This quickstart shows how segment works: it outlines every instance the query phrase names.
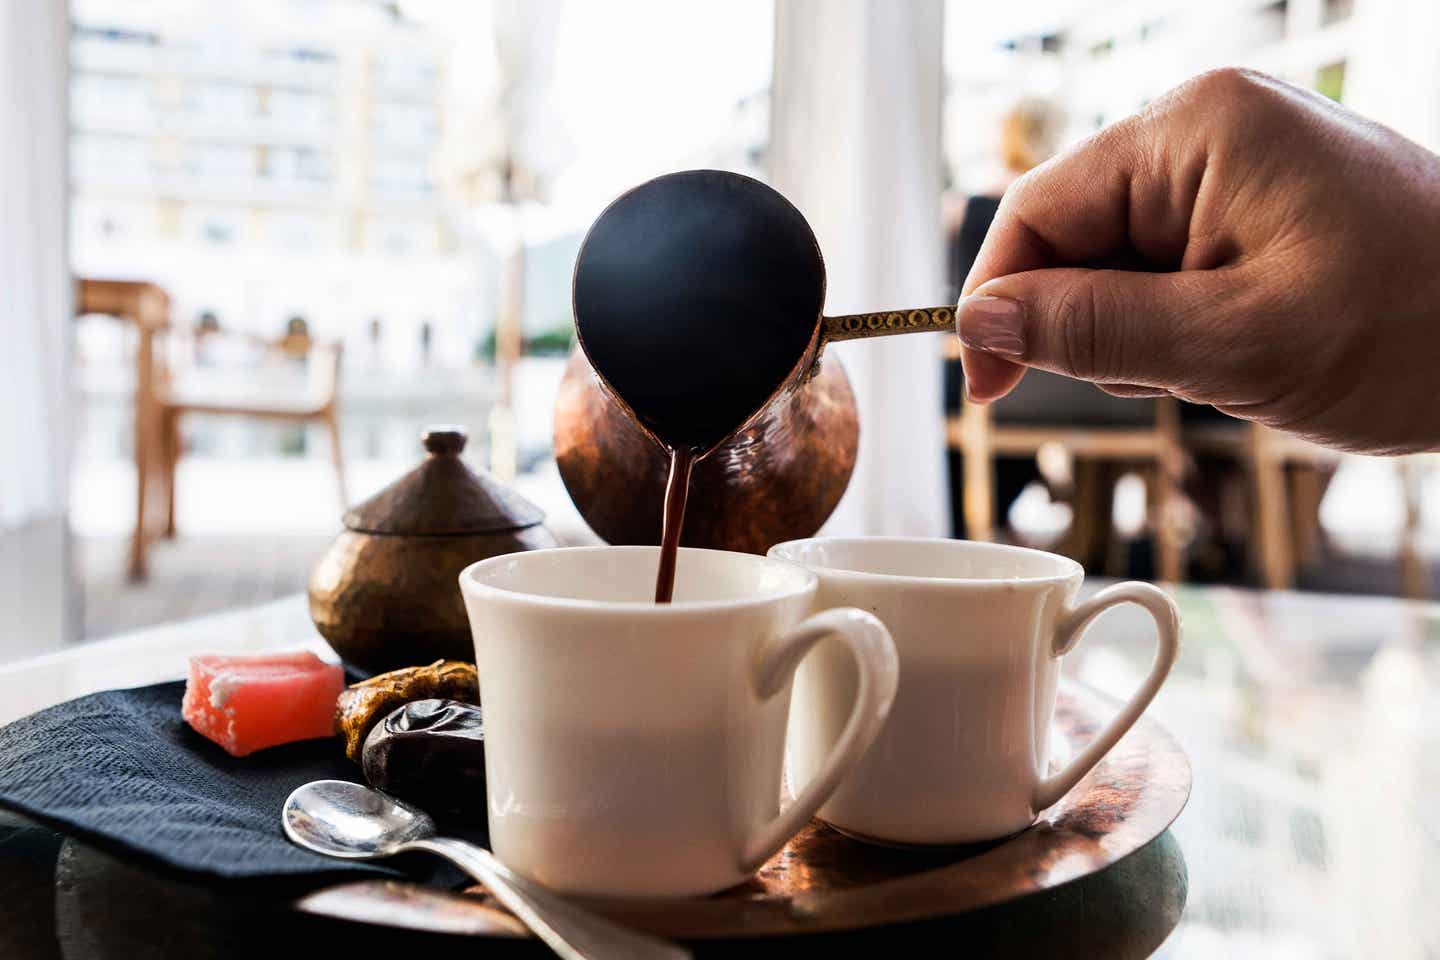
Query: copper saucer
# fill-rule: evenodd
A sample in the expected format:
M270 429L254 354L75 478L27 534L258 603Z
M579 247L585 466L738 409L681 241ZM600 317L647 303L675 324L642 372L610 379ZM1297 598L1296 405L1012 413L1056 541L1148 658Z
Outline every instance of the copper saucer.
M988 844L942 849L900 849L861 843L815 820L749 882L711 897L680 900L588 901L593 908L625 923L671 937L695 940L825 933L957 915L1046 891L1102 870L1143 847L1163 833L1184 808L1191 788L1190 762L1176 741L1155 721L1145 716L1073 791L1022 832ZM397 881L370 880L344 883L305 895L294 904L301 912L395 928L487 937L526 937L528 932L477 886L465 891L445 891ZM1056 754L1086 740L1119 709L1116 701L1081 684L1061 681L1055 717Z

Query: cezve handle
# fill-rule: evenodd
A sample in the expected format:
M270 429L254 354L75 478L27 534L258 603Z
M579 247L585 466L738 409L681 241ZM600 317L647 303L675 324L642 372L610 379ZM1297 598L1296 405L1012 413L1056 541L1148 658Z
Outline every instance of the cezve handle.
M1157 650L1148 675L1137 691L1112 720L1059 772L1039 782L1032 803L1036 813L1054 804L1103 758L1136 721L1153 699L1172 668L1179 651L1180 637L1179 614L1174 602L1161 590L1151 584L1139 582L1125 582L1103 590L1087 601L1062 614L1058 622L1051 652L1056 658L1062 656L1074 647L1090 622L1104 610L1120 604L1133 603L1144 608L1154 619L1157 630Z
M755 672L755 690L763 700L781 693L805 655L821 640L833 636L843 640L857 664L859 680L854 706L839 738L815 776L776 818L761 828L745 843L740 866L743 873L753 872L804 827L875 740L889 714L898 686L899 662L890 631L874 615L856 608L834 608L811 616L786 633L763 652Z
M904 333L954 331L956 318L954 306L944 306L827 317L822 317L822 336L825 341L839 341L886 336Z

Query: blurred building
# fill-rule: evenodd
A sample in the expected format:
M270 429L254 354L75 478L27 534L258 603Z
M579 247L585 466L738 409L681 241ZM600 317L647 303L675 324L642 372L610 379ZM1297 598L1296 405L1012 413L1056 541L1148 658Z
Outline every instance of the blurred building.
M346 454L363 459L405 459L413 454L415 426L427 420L466 422L474 435L471 450L483 463L486 413L493 396L494 327L503 297L505 250L481 221L508 218L498 209L476 208L448 182L456 148L480 156L484 140L463 137L465 124L489 129L503 118L476 112L475 95L483 96L495 9L375 0L262 0L242 5L217 5L199 0L71 0L71 246L76 275L153 280L169 291L178 328L216 323L223 330L275 339L297 315L317 338L343 342ZM522 465L548 455L551 397L570 330L569 278L582 231L606 201L641 178L679 166L722 166L759 172L768 135L768 92L750 60L768 65L768 3L751 3L742 11L708 7L685 16L655 3L628 4L605 11L568 6L551 42L583 77L571 76L562 102L524 120L545 131L580 125L580 162L566 166L556 201L528 216L522 323L527 349L553 356L526 360L520 373ZM634 30L658 17L702 16L727 25L751 65L705 72L659 89L645 70L595 72L616 50L648 43ZM80 458L123 460L129 455L130 340L112 323L81 323L77 336L86 418ZM248 457L305 452L305 443L251 425L195 422L191 447L206 454ZM616 102L638 104L624 115L675 150L674 157L580 122ZM704 94L725 106L721 123L694 102ZM658 116L689 120L696 130L682 138Z
M230 260L237 251L271 255L253 260L255 268L274 269L294 255L331 252L442 261L456 252L431 175L431 157L440 135L444 48L424 32L373 5L309 0L264 4L265 14L216 17L212 6L77 0L73 8L71 107L72 118L73 242L78 266L128 266L133 273L165 265L148 261L173 246L213 251L217 260Z
M396 455L413 444L413 419L454 419L453 406L464 399L483 405L485 384L473 367L490 325L499 264L482 249L460 249L432 166L444 125L445 79L450 41L406 19L391 5L333 0L276 0L230 8L201 3L74 0L71 11L71 252L76 274L153 280L171 293L175 326L187 330L204 320L226 331L276 339L291 317L303 317L314 336L346 345L350 451L361 456ZM78 346L89 426L82 455L117 456L128 450L128 343L122 331L88 324L80 329ZM248 428L204 425L201 448L237 454L293 451L293 443ZM383 415L403 411L387 442Z
M1200 4L1174 0L1145 0L1138 2L1095 4L1060 25L1054 39L1055 54L1060 60L1061 98L1076 133L1087 133L1134 112L1165 91L1201 71L1223 65L1241 65L1258 69L1339 100L1343 99L1348 64L1359 44L1353 0L1240 0ZM1016 45L1023 45L1031 38L1016 38Z
M444 0L68 0L69 159L68 243L75 276L154 281L169 292L173 332L160 347L181 394L234 399L293 396L310 388L306 361L262 349L292 328L344 345L337 405L350 500L366 496L415 463L422 426L455 422L470 431L466 455L477 466L515 465L522 487L558 521L571 507L550 461L554 398L573 338L570 290L575 253L588 224L618 193L650 177L684 167L722 167L762 174L768 141L773 12L770 0L675 5L664 0L477 2ZM125 586L119 561L135 521L136 329L111 317L88 316L75 323L74 380L79 383L69 518L80 544L86 632L100 633L296 590L341 514L327 431L318 425L196 414L181 422L176 542L156 551L156 573L146 589ZM497 322L519 317L520 356L497 364ZM654 43L666 34L706 36L700 48ZM527 185L525 191L482 189L497 182ZM505 393L514 416L492 416Z
M999 49L982 50L977 41L963 42L976 17L967 4L951 3L947 54L946 154L956 185L969 191L984 179L994 151L992 131L1001 113L1021 95L1051 98L1067 117L1067 140L1073 141L1128 115L1198 72L1226 65L1248 66L1315 90L1389 124L1429 147L1440 147L1440 52L1412 39L1431 35L1440 22L1440 5L1427 0L1221 0L1199 3L1182 0L1084 0L1065 3L1043 3L996 20L988 34Z

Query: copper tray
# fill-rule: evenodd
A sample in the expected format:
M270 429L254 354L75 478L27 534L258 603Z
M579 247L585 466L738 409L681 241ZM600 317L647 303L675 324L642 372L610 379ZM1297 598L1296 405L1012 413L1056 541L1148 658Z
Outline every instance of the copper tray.
M1045 891L1098 872L1139 849L1164 832L1183 809L1191 788L1190 762L1176 741L1155 721L1145 716L1074 790L1025 831L989 844L929 851L907 851L869 845L847 838L816 820L745 884L710 897L679 900L588 901L593 908L633 926L680 939L766 937L833 932L961 914ZM486 937L529 937L529 933L478 886L462 891L445 891L400 881L369 880L341 884L305 895L294 906L305 913L402 929ZM1059 764L1072 744L1082 744L1114 714L1120 704L1083 685L1061 681L1055 717L1053 763Z

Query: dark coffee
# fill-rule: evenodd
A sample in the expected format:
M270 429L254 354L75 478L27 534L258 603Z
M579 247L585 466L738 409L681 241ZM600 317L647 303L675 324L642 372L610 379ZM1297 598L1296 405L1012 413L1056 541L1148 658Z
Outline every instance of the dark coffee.
M672 448L663 510L661 550L656 582L655 603L668 603L672 601L678 551L690 486L690 479L696 451L688 449Z

